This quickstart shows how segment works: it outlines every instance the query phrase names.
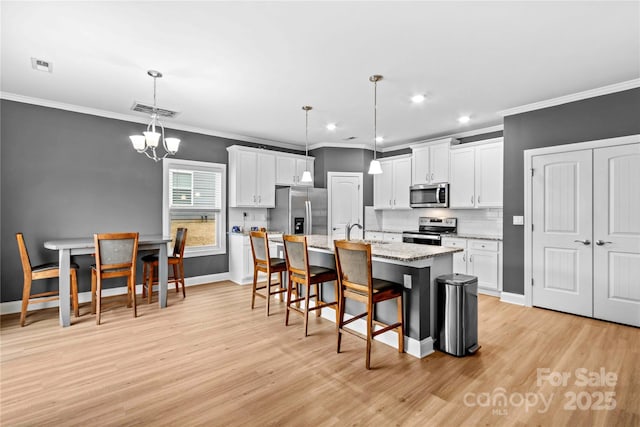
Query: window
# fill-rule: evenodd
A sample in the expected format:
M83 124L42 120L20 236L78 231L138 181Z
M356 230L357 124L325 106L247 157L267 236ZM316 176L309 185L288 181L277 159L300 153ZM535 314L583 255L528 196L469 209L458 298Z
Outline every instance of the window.
M226 176L226 165L222 164L173 159L163 159L163 232L170 235L174 240L177 228L184 227L188 229L185 251L185 257L201 256L226 253L226 220L225 216L226 208L225 180Z

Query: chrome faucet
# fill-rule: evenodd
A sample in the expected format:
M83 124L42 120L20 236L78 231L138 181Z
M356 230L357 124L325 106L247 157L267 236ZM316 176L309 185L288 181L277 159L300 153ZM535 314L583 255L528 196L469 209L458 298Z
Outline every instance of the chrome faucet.
M362 230L363 228L363 226L358 223L352 224L349 222L346 223L345 229L346 241L350 240L350 238L351 230L355 227L357 227Z

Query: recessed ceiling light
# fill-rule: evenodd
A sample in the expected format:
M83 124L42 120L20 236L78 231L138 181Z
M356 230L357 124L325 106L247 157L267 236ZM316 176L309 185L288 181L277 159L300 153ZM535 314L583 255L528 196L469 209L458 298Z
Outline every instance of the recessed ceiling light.
M378 143L382 143L384 140L385 139L381 136L377 136L375 139L376 142Z
M330 131L332 131L336 130L337 126L335 123L329 123L326 125L326 129Z
M420 103L424 101L426 97L425 96L424 94L418 94L411 97L411 101L414 103Z
M458 118L458 122L462 124L465 124L469 122L470 121L470 117L468 116L461 116Z
M52 73L52 63L49 61L44 60L32 57L31 58L32 68L35 70Z

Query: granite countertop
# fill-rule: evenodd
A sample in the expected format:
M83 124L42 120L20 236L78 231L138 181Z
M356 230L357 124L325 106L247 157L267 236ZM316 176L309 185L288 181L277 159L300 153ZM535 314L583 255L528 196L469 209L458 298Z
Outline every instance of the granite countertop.
M364 242L371 243L372 257L377 258L383 258L403 262L412 262L454 253L463 251L459 248L452 248L439 246L423 245L408 243L392 242L366 241ZM334 248L332 237L325 235L307 235L307 247L333 252ZM275 236L269 239L276 242L282 243L283 239ZM351 240L357 242L362 240Z

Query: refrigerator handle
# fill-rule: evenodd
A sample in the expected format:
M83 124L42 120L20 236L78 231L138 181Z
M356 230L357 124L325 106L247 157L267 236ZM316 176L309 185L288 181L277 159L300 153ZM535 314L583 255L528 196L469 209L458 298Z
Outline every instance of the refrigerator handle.
M306 234L312 234L312 217L311 202L312 201L309 200L305 201L306 215L306 221L307 227Z

